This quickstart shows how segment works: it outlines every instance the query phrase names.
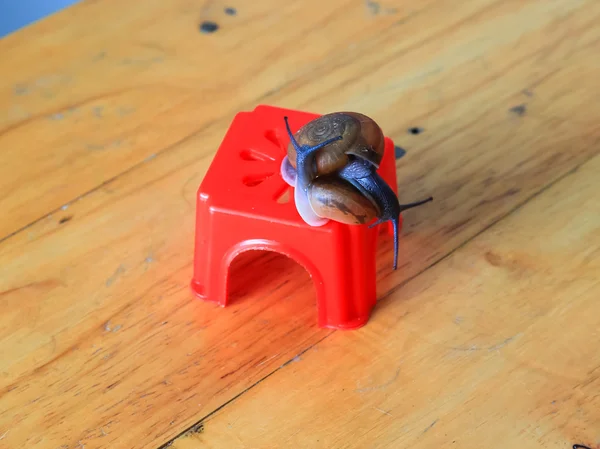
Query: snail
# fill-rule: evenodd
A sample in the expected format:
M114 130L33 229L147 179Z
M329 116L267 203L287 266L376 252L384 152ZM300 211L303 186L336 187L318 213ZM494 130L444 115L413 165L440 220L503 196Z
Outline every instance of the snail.
M308 123L293 135L287 117L284 118L290 143L281 165L281 174L286 183L294 187L294 199L298 212L306 223L312 226L321 226L332 220L347 224L367 224L375 219L370 228L388 221L392 222L394 233L394 258L393 269L397 270L398 252L398 231L400 214L406 210L432 201L433 197L407 204L400 204L395 193L377 172L384 152L384 136L379 126L367 116L351 112L340 112L324 115Z
M304 125L293 137L287 117L284 118L290 141L287 150L287 156L283 160L280 173L287 182L295 187L294 198L299 213L305 222L313 226L322 226L329 220L323 217L319 217L309 205L307 196L308 186L316 177L335 173L340 170L352 160L361 159L369 162L377 169L383 157L384 145L384 138L382 130L373 120L362 114L351 112L326 114ZM326 146L327 151L317 151Z

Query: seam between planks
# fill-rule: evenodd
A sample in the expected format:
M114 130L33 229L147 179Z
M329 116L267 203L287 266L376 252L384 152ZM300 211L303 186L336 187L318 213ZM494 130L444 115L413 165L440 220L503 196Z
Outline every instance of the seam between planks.
M406 279L382 295L378 299L378 304L409 283L426 272L449 258L455 253L486 232L504 220L520 210L531 201L535 199L560 182L577 172L580 168L589 163L597 157L600 157L600 152L597 152L579 164L560 175L545 185L509 210L504 214L474 234L414 275ZM257 386L293 362L295 358L304 354L337 332L337 330L333 330L317 341L261 378L253 384L206 415L165 443L159 446L157 449L166 449L172 445L175 441L194 429L200 427L204 422L227 406L233 403L244 394Z
M227 406L235 401L245 393L263 382L283 368L293 362L296 358L301 356L336 332L335 330L330 332L314 343L301 351L293 357L257 381L253 384L222 404L214 410L192 425L165 443L158 447L158 449L165 449L171 446L173 442L199 426L207 419Z
M64 203L67 204L77 201L94 192L122 176L127 174L139 167L158 155L165 153L174 148L179 144L207 129L214 124L226 119L232 113L228 110L225 114L203 125L203 127L178 141L156 152L150 157L143 160L110 178L102 182L96 186L72 199ZM259 104L266 99L276 94L283 89L298 82L302 85L306 85L305 78L308 73L304 73L299 76L286 81L281 84L262 93L255 99L240 106L240 111L248 109ZM60 210L59 206L16 230L0 238L0 244L6 240L28 228ZM411 47L401 49L392 55L403 54L423 44L428 42L438 34L434 34L426 37ZM491 4L471 15L459 21L460 24L497 5L499 2L492 2ZM340 67L339 62L328 69L326 64L317 67L309 73L312 75L317 70L323 69L327 73ZM429 8L430 4L426 7L402 21L402 25L404 25L413 18ZM19 127L24 123L20 122L0 131L0 135ZM368 42L377 41L381 33L368 38ZM455 28L457 24L454 24L438 32L442 34L448 30ZM392 23L382 31L387 31L395 27L397 23ZM85 99L78 103L83 103L90 102L90 99ZM107 96L103 94L91 98L91 99ZM345 65L343 61L343 54L339 56L342 60L341 66ZM356 77L346 81L350 83L354 81ZM115 93L120 93L130 89L123 89ZM326 58L327 62L331 62L331 58ZM114 94L114 91L108 95ZM28 123L31 119L26 120Z
M175 142L141 161L131 166L125 170L106 180L71 200L66 202L65 204L70 204L80 200L117 180L120 177L134 171L159 155L167 152L192 139L203 132L211 126L215 124L218 120L214 120L207 123L200 128L185 136L176 142ZM61 210L62 206L52 210L40 217L1 238L0 239L0 244L19 233L27 229Z
M131 172L157 156L175 148L178 144L183 143L211 126L224 120L231 116L232 110L228 110L220 116L206 123L198 130L176 142L162 149L157 151L152 155L126 169L85 192L64 203L68 204L79 200L121 177ZM249 110L280 91L297 82L304 84L302 79L311 74L315 71L311 71L286 81L261 93L253 100L238 106L238 112ZM11 237L25 230L44 219L60 210L59 206L15 230L0 238L0 244ZM131 88L127 88L112 92L100 94L80 101L71 105L55 110L58 111L92 101L99 98L103 98L131 90ZM13 124L4 129L0 130L0 136L7 133L43 116L54 113L50 111ZM379 33L367 39L367 42L376 41L379 37ZM327 67L327 63L331 62L331 58L324 58L327 62L316 69L322 69ZM392 23L389 26L381 31L386 31L396 26ZM336 54L338 49L337 48L331 53ZM331 69L335 70L338 66L334 65Z

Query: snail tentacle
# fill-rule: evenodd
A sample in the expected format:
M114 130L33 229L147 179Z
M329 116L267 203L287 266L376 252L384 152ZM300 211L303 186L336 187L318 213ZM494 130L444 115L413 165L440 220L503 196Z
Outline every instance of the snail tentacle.
M372 198L379 207L380 213L377 219L370 227L373 227L388 221L392 221L394 233L394 270L397 270L398 252L398 240L399 216L405 210L419 206L433 200L432 197L416 202L405 204L400 204L395 193L391 188L375 170L372 170L368 176L358 177L352 177L352 174L361 172L360 170L353 168L351 164L340 171L340 176L358 187L366 197ZM361 164L360 160L352 163L355 164Z
M341 135L328 139L313 146L301 145L295 139L290 127L288 117L284 117L284 118L288 135L292 144L296 151L296 176L302 189L306 191L309 184L316 175L313 171L314 167L314 154L320 149L332 143L344 139Z
M316 175L314 172L314 154L320 149L343 138L341 135L336 137L331 138L312 146L304 145L299 144L294 137L289 124L288 118L284 117L287 132L289 136L290 140L296 151L296 161L294 198L296 207L303 220L308 224L312 226L321 226L327 223L329 220L316 214L310 203L308 196L308 189L311 182ZM290 173L283 175L283 171L281 175L287 177L291 180L292 177ZM290 162L282 162L282 170L286 169L285 164Z

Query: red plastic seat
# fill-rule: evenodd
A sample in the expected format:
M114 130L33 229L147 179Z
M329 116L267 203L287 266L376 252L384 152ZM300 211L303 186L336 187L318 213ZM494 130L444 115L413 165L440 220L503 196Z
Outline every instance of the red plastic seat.
M229 266L235 257L244 251L254 249L275 251L288 256L302 265L310 274L316 286L319 326L340 329L358 328L366 323L376 302L376 241L382 225L369 229L367 225L347 225L331 221L322 227L312 227L304 223L295 208L292 193L288 202L277 201L290 188L283 180L279 171L289 141L283 117L288 115L293 132L319 115L269 106L258 106L254 111L237 113L199 188L197 196L196 234L192 288L197 296L223 306L227 304ZM384 158L378 172L397 193L394 149L394 143L386 137ZM384 224L390 232L392 227Z

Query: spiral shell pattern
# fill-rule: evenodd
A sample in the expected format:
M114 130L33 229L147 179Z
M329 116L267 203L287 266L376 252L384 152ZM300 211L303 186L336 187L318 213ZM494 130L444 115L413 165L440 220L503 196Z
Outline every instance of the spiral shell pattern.
M294 136L299 145L313 146L328 139L341 135L344 139L330 144L316 153L316 176L334 173L348 164L350 155L363 159L371 163L375 170L379 165L383 156L384 146L384 138L382 130L373 120L362 114L351 112L338 112L324 115L310 122L301 128ZM290 144L287 150L287 155L292 166L296 167L296 153L294 147Z

